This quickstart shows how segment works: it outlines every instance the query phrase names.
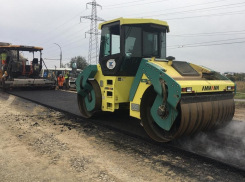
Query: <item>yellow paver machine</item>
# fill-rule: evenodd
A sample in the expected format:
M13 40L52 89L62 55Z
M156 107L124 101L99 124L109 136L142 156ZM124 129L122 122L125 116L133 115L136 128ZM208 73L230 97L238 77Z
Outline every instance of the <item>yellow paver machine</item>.
M39 47L20 45L15 45L7 44L1 45L0 43L0 53L6 53L6 60L5 64L0 66L0 88L4 90L8 90L12 88L42 88L55 89L55 81L40 76L40 73L44 64L46 66L42 58L42 52L43 48ZM22 55L25 53L27 56L28 52L33 57L30 61Z
M113 112L118 109L129 109L131 116L140 119L144 128L150 137L159 142L166 142L185 135L190 135L199 131L205 131L217 128L225 125L232 120L235 110L234 99L234 95L236 91L236 85L231 81L217 72L205 67L182 61L176 61L174 57L166 57L166 35L169 31L169 27L166 22L152 19L131 19L120 18L103 23L98 26L102 31L100 48L99 61L99 65L90 65L80 74L76 81L78 105L82 116L85 118L91 118L96 111L106 111Z

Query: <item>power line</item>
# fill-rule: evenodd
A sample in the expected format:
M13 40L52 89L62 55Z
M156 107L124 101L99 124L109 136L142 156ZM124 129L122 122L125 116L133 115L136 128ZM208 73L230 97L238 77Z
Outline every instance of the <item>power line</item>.
M157 11L153 11L155 12L157 12L162 11L160 12L167 11L177 9L186 8L190 7L203 5L206 4L212 4L217 2L226 1L228 0L218 0L216 1L215 1L203 3L192 5L184 6L175 8L167 9L163 10L165 9ZM162 1L157 0L159 1L150 2L142 4L135 4L136 6L140 5L149 4L157 2L163 2L164 0L160 0ZM127 6L124 6L112 7L116 9L117 8L126 7L133 6L131 5ZM141 14L148 13L150 12L143 12L145 13L141 13ZM106 9L113 9L111 8L103 8ZM136 15L134 14L129 14L132 15ZM165 0L165 1L169 1L167 0ZM128 16L127 14L126 16ZM152 14L152 11L151 12Z
M221 9L230 8L234 8L234 6L240 6L238 7L245 6L241 4L245 4L245 2L242 3L229 4L225 5L211 7L198 9L183 11L170 13L160 14L154 15L154 14L150 16L156 16L163 15L167 16L177 14L190 13L198 11L200 12L201 11L211 11L218 8Z
M245 37L243 37L241 38L228 39L213 41L209 41L197 43L188 44L182 45L177 45L167 46L170 47L177 47L175 46L179 47L180 46L181 47L193 45L203 44L216 42L220 42L234 40L238 40L245 39Z
M104 6L105 7L118 6L122 7L122 6L122 5L127 4L132 4L133 3L145 1L146 0L137 0L139 1L134 1L123 3L116 4L112 5ZM167 1L171 1L169 0L159 0L157 1L150 2L139 4L134 4L132 5L136 5L139 6L137 5L148 4L158 2ZM106 9L112 9L110 8L103 8ZM127 7L128 6L123 6L123 7Z
M73 29L79 25L80 24L76 24L72 27L70 27L59 34L57 36L57 34L44 41L39 43L40 44L45 44L45 43L50 41L54 39L51 38L55 38L53 37L58 38L56 37L64 34L68 32L69 32L69 30Z
M202 15L197 16L185 17L172 18L166 19L164 20L171 20L184 19L197 18L202 17L206 17L219 16L232 15L241 14L245 13L245 10L241 11L229 12L214 14ZM162 15L157 15L160 16Z
M73 47L64 51L63 52L63 53L69 51L69 50L73 50L73 49L82 47L86 44L88 43L86 42L78 46ZM53 57L55 55L51 55L48 57Z
M81 24L77 24L73 27L70 27L70 28L64 31L57 35L52 36L52 37L45 41L40 44L43 44L52 40L54 40L51 38L56 37L62 35L63 35L68 32L69 32L69 30L73 29L73 28L78 26L79 25Z
M234 31L218 32L213 32L205 33L189 34L169 35L167 36L174 37L189 37L204 36L212 36L227 35L234 35L234 34L236 35L241 34L245 34L245 30L242 30L238 31Z
M217 16L223 15L226 14L224 15L238 13L243 13L243 11L237 11L235 12L230 12L222 13L218 13L218 15L216 14L207 15L199 16L198 17L208 16L212 16L216 15ZM201 3L203 4L207 4L214 3L214 2L210 2L206 3ZM211 8L215 8L220 7L222 6L218 6L214 7L208 7ZM73 42L67 46L74 44L73 43L79 42L77 41L75 42ZM221 5L224 7L225 6L229 6L227 5ZM188 10L191 11L198 11L196 10ZM182 11L182 14L184 12L185 12L187 11ZM190 5L193 6L198 6L196 5ZM204 9L209 9L207 8L201 8ZM175 12L177 13L181 13L181 12ZM220 2L218 1L214 1L216 2ZM196 17L198 16L194 16L192 17ZM174 8L177 9L178 9L178 8ZM161 10L164 11L166 10ZM221 0L223 1L225 0ZM180 8L182 7L178 7ZM80 47L79 45L78 47Z
M245 43L245 41L239 41L237 42L230 42L226 43L214 44L198 45L191 45L189 46L183 45L180 47L172 48L168 48L171 49L177 49L182 48L197 47L209 46L220 45L227 45L232 44Z
M63 46L62 44L62 48L69 46L75 43L85 41L82 39L87 39L85 38L81 39L80 39L69 44ZM45 53L53 52L54 49L50 50L47 52Z
M208 4L218 2L223 1L225 0L220 0L218 1L205 3L201 3L204 4ZM198 4L196 5L192 5L190 6L195 6L200 5L202 4ZM50 38L49 40L44 42L45 43L49 41L50 40L51 40ZM190 10L193 11L197 11L195 10ZM182 13L180 12L175 12L178 13ZM212 7L210 8L214 8L216 7ZM52 38L55 37L54 35ZM65 24L64 22L63 26ZM228 5L223 5L226 6ZM177 9L176 7L175 9ZM165 15L164 13L163 15ZM137 2L138 2L138 1L137 0ZM187 7L187 6L186 5L186 7ZM66 21L66 23L67 23L67 22Z
M56 21L65 15L72 10L78 7L78 4L82 3L80 2L78 3L70 9L67 11L63 13L56 18L52 20L45 24L45 26L47 26ZM41 26L40 25L40 27L41 27Z
M131 4L132 3L146 1L144 0L136 0L138 1L134 1L122 3L116 4L105 6L104 7L119 6L117 5L127 4Z
M78 16L77 14L76 16L69 20L64 23L58 27L54 29L43 35L43 36L39 38L35 40L34 41L38 40L49 34L54 31L61 27L67 23L71 20ZM201 3L204 4L208 4L222 1L226 1L224 0L220 0L218 1L211 2L205 3ZM139 1L135 1L133 2L121 3L124 4L128 4L137 2L141 2ZM202 4L198 4L196 5L192 5L190 6L195 6L200 5ZM155 1L153 2L150 3L159 2L161 1L159 1ZM114 5L110 5L110 6L114 6L119 4L115 4ZM79 14L85 11L85 10L79 13ZM178 8L173 8L176 9ZM188 7L187 5L186 7Z
M49 34L54 31L61 27L70 21L78 16L80 16L80 14L84 12L85 10L86 12L86 9L84 10L78 14L67 21L54 29L45 34L37 39L33 41L30 42L33 42L42 38L44 37L42 36L47 36L45 35Z
M75 35L79 32L80 33L81 33L81 29L79 29L79 31L76 31L76 32L72 34L67 37L65 37L66 39L70 37L74 37L74 38L73 39L69 39L69 41L73 40L75 38L78 39L76 38L82 37L80 35L75 37L74 36ZM63 42L67 42L67 41L67 40L59 42L61 45ZM83 28L82 29L83 30L89 27L90 26L87 26ZM62 38L64 38L63 36ZM86 21L86 23L87 23L87 22ZM53 48L53 45L52 46ZM62 46L63 48L63 45Z
M148 4L157 3L165 1L171 1L169 0L159 0L157 1L150 2L139 4L135 4L133 5L138 6ZM118 7L114 7L104 8L105 9L110 9L119 8L133 6L131 5L125 6L121 6L119 5Z

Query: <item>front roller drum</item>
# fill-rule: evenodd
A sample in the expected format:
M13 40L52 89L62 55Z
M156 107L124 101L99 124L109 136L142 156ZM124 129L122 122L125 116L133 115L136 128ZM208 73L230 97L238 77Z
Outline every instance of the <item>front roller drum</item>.
M92 86L92 90L88 91L86 91L86 96L83 96L77 93L77 98L79 110L82 116L82 117L87 118L91 118L95 112L97 112L101 110L102 98L101 91L99 86L97 82L98 81L92 80L88 80L89 84Z
M150 137L155 140L161 142L167 142L180 137L193 134L197 132L203 131L207 131L212 130L219 127L227 125L232 119L234 115L235 109L234 99L232 94L223 95L219 97L215 96L204 96L199 100L190 100L183 98L177 108L179 113L170 130L168 131L164 130L156 123L151 115L151 108L153 104L156 97L156 93L154 92L153 88L149 88L144 95L141 102L141 118L144 128Z

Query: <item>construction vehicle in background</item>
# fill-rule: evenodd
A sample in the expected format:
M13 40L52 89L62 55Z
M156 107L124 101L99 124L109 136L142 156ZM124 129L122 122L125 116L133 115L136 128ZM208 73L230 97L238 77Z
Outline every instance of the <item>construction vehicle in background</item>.
M89 65L78 77L76 81L77 89L77 96L78 104L81 114L85 118L89 118L99 111L115 112L115 110L127 107L131 116L140 119L145 130L152 139L161 142L167 142L179 137L192 134L201 131L208 131L219 127L224 126L232 120L235 110L234 99L234 95L236 91L236 85L232 81L213 70L184 61L176 61L174 57L167 57L166 48L166 34L170 31L167 22L153 19L129 19L119 18L114 20L102 23L98 26L102 30L101 39L99 61L99 65Z
M44 78L48 78L52 77L53 72L54 74L57 79L60 74L64 75L65 74L65 70L67 70L68 71L70 75L69 80L69 88L73 88L74 89L76 88L75 83L75 81L77 77L82 71L83 70L79 69L74 70L71 68L51 68L47 67L49 68L43 68L41 71L40 76Z
M42 58L42 52L43 48L39 47L28 46L18 45L4 44L0 44L0 55L3 51L7 53L6 65L0 67L0 87L4 90L8 90L11 88L21 88L25 87L30 88L42 88L55 89L55 80L40 77L40 73L44 63L45 64ZM23 54L32 54L31 61L24 57ZM35 54L39 53L38 59Z

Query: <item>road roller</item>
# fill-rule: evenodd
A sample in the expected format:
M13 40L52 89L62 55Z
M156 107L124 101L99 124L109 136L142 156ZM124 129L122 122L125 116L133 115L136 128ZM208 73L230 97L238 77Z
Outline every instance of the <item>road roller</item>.
M128 109L131 116L139 119L148 135L157 142L167 142L182 136L191 135L197 132L212 130L227 125L232 119L235 111L234 98L236 91L236 84L218 72L203 66L201 66L185 61L178 61L172 56L167 56L166 47L166 34L170 31L167 22L154 19L143 19L119 18L110 21L104 22L99 25L99 29L101 29L101 36L99 58L99 64L95 65L89 65L78 77L76 81L77 97L78 104L82 117L87 118L91 118L96 112L114 112L121 109Z

